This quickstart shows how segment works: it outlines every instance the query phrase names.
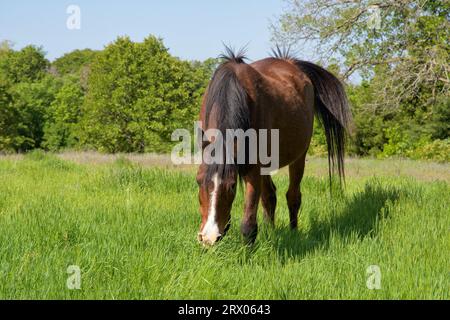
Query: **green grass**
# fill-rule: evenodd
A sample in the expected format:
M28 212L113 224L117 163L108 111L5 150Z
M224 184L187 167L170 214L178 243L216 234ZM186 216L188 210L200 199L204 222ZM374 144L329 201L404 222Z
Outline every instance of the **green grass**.
M197 188L192 170L171 170L139 167L122 158L114 163L97 165L77 164L39 153L33 153L24 157L0 160L0 299L85 299L89 298L128 299L348 299L450 299L450 243L449 186L447 181L425 181L404 176L348 177L345 194L330 200L327 178L307 174L302 185L303 201L298 232L288 230L288 214L284 196L287 186L287 177L283 172L274 178L279 191L275 230L261 223L256 245L249 247L243 245L239 232L243 194L238 195L233 210L232 229L216 247L205 249L195 240L200 218L197 205ZM68 265L79 265L82 276L81 290L69 290L66 285ZM368 290L366 269L371 265L378 265L381 270L381 290ZM351 160L363 164L370 161L374 176L384 161L365 160Z

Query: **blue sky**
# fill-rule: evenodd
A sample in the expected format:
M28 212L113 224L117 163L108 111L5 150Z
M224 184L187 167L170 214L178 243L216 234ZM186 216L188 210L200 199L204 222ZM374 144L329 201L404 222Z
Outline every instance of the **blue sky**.
M75 0L71 1L57 0L38 1L12 0L1 0L0 5L0 40L10 40L15 44L14 48L18 49L28 44L42 45L50 61L72 50L85 48L100 49L120 35L129 35L133 41L140 41L149 34L161 36L172 54L185 59L203 60L209 57L215 57L223 50L222 42L238 47L248 44L248 55L253 61L266 56L271 48L269 22L274 21L285 5L282 0L229 0L225 1L209 0L150 0L146 1L136 0ZM70 30L65 26L69 15L65 11L70 4L78 5L81 10L81 30Z

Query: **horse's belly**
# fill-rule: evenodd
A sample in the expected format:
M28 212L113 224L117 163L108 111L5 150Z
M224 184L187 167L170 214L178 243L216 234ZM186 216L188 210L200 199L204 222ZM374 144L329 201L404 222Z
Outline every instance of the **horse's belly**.
M259 111L263 111L258 115L263 128L279 129L279 164L280 168L288 165L296 160L307 152L310 143L313 130L314 112L314 88L309 83L298 85L286 85L281 93L266 97L261 104Z
M296 160L307 152L311 140L313 129L313 112L306 112L304 111L299 114L290 114L292 116L284 117L284 121L280 122L277 127L275 124L274 128L279 128L279 160L280 168L288 165Z

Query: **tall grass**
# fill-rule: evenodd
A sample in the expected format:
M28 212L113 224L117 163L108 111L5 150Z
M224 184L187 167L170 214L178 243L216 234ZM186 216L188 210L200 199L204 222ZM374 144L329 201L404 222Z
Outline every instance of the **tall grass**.
M450 247L449 184L444 181L427 182L405 177L349 177L344 195L330 197L326 177L306 176L302 185L303 201L298 232L291 232L288 227L288 212L284 197L289 179L282 173L274 179L278 189L278 203L275 229L261 223L256 245L250 247L243 245L239 232L242 204L242 192L238 195L233 208L232 228L225 238L213 248L205 249L196 242L196 234L199 224L197 189L193 172L140 167L121 157L113 163L93 166L77 164L41 153L34 153L23 158L0 160L0 298L75 299L100 298L123 299L181 299L188 298L211 299L225 298L250 299L416 299L450 299L449 257ZM369 290L366 285L369 275L365 272L370 265L378 265L381 271L381 290ZM69 265L78 265L81 270L81 290L71 290L66 285Z

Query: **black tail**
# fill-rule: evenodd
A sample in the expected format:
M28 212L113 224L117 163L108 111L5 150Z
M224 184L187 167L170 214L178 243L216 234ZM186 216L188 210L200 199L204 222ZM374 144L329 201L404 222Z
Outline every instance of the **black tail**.
M315 92L315 111L317 117L324 127L327 144L330 182L331 184L331 177L337 167L340 182L345 181L344 163L345 145L346 136L345 131L348 130L352 120L346 94L343 85L333 74L319 66L306 61L296 60L296 64L300 70L308 76L314 86Z

